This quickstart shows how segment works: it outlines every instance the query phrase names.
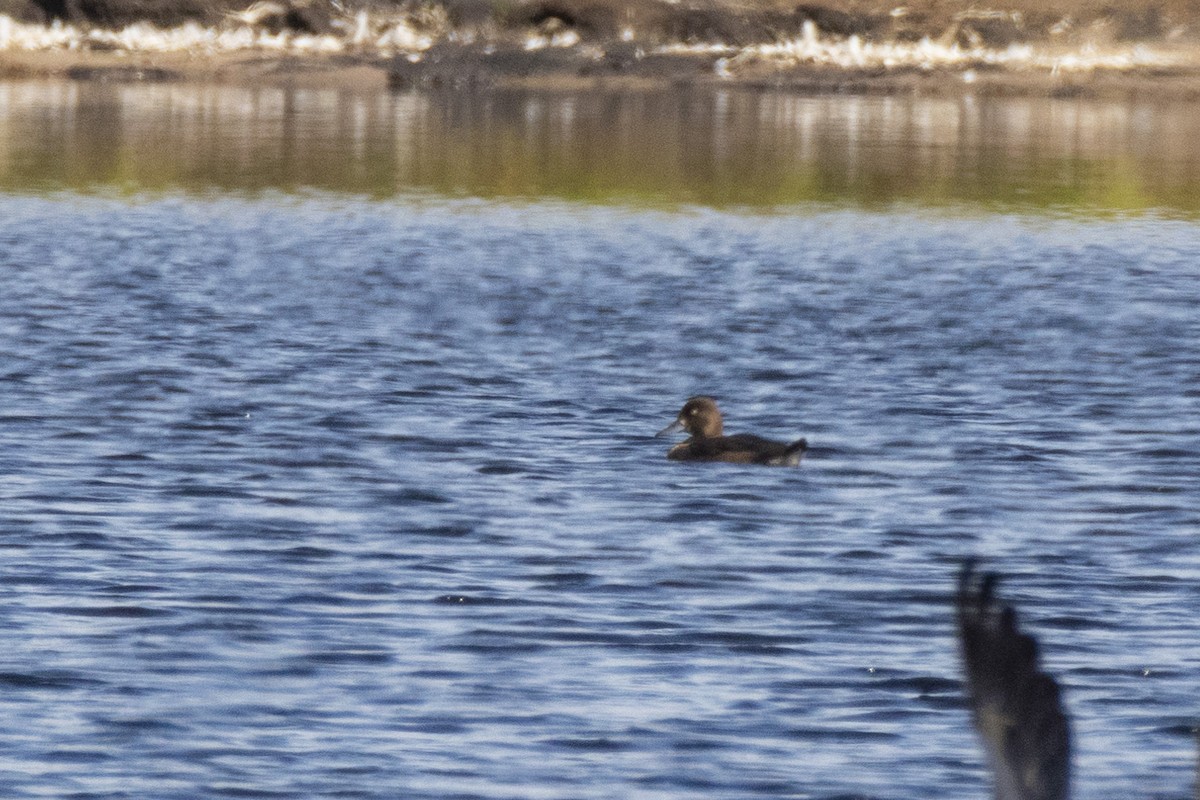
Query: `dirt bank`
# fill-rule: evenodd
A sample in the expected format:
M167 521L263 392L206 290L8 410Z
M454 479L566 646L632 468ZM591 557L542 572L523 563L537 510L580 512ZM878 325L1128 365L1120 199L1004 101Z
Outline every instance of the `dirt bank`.
M1011 0L992 6L937 0L851 0L805 3L772 0L457 0L390 2L379 0L165 0L0 0L0 76L127 80L191 80L403 88L501 84L578 88L596 85L658 86L677 82L773 87L812 92L956 92L1097 95L1154 93L1190 97L1200 95L1200 0L1130 0L1119 4L1086 0Z
M1063 42L1200 40L1200 1L1184 0L1006 0L992 4L944 0L831 0L812 2L781 0L345 0L270 0L260 17L269 26L311 33L332 31L337 20L360 10L443 20L459 33L522 34L527 29L553 20L589 39L614 38L631 29L648 42L720 42L742 46L798 36L805 22L812 21L825 33L840 36L857 35L870 40L944 38L1003 47L1015 41L1053 40ZM207 25L222 25L252 4L246 0L0 0L0 12L23 22L51 22L56 19L72 24L117 27L143 22L169 28L191 21Z

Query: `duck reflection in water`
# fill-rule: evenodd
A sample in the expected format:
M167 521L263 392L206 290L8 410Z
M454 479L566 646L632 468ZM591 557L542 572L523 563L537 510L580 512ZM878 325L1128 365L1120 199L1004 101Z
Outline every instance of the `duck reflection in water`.
M777 442L750 434L724 435L722 415L714 399L707 396L696 396L687 400L674 422L659 432L658 437L681 431L688 433L690 438L670 448L666 456L671 460L747 463L781 466L797 466L807 448L807 440L802 438L790 443Z

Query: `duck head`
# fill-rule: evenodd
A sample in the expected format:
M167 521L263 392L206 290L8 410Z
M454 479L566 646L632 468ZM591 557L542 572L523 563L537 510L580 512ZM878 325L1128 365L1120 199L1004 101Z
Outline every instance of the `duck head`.
M689 435L699 438L717 437L723 435L723 423L721 413L714 399L707 396L697 396L688 399L679 413L675 421L655 435L661 436L680 431L686 431Z

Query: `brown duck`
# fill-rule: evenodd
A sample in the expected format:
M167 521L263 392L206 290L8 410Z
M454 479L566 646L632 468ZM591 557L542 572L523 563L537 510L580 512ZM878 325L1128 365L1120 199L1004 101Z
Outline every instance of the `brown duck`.
M807 440L802 438L790 443L776 442L751 434L724 435L722 415L714 399L706 396L696 396L687 400L675 421L656 435L661 436L683 430L691 437L669 449L667 457L673 460L696 461L716 461L784 466L796 466L807 449Z

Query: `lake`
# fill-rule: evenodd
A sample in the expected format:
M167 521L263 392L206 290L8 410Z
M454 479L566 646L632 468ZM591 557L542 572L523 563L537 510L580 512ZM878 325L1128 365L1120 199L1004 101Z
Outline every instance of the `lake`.
M0 499L0 710L0 785L6 798L986 798L987 776L961 696L951 602L955 573L967 554L998 570L1064 692L1075 726L1078 798L1189 798L1195 765L1200 587L1200 226L1200 117L1188 106L1058 100L803 97L750 92L367 94L335 91L0 82ZM729 429L810 442L800 469L669 463L657 432L697 393L718 397Z

